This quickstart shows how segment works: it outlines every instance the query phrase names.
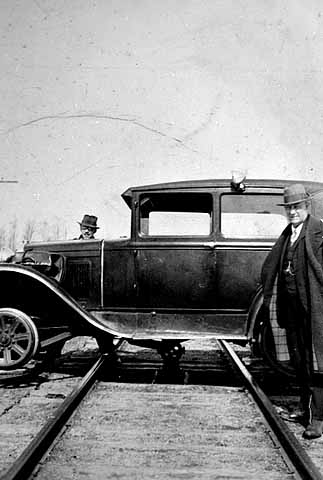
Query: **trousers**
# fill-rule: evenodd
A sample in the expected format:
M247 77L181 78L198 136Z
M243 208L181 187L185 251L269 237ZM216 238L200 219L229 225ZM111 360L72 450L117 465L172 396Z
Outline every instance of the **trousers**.
M308 411L310 419L323 420L323 385L320 376L314 374L313 369L313 350L310 320L298 297L297 292L288 292L287 289L284 295L286 314L286 336L288 349L291 363L295 370L296 380L300 387L300 399L301 405L304 410Z

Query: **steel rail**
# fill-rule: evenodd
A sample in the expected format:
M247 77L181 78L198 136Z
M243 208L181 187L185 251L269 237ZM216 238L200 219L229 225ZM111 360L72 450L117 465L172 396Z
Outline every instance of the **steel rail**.
M42 428L18 458L1 478L1 480L25 480L29 478L38 464L49 449L77 407L96 381L101 370L110 357L120 345L123 341L119 341L112 353L102 354L79 384L57 409L53 417L49 419L47 423Z
M236 353L228 343L224 340L218 340L221 347L227 353L242 377L249 391L256 402L269 426L273 432L285 454L301 479L306 480L323 480L322 474L313 462L301 444L279 416L275 410L271 402L256 382Z

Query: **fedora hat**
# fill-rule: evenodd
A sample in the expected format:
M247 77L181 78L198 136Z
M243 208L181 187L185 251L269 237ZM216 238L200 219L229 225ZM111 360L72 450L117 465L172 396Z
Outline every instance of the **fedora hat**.
M81 222L77 222L79 223L81 227L89 227L97 230L97 229L101 228L97 226L97 217L92 215L89 215L85 214Z
M280 203L276 205L285 206L287 206L299 203L305 201L309 200L310 198L309 194L306 192L305 187L301 184L293 184L284 188L284 203Z

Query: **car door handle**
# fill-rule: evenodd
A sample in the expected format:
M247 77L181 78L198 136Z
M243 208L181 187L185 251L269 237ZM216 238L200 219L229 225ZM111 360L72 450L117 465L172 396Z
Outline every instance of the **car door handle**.
M213 248L214 250L216 246L216 242L211 242L203 244L203 246L213 250Z

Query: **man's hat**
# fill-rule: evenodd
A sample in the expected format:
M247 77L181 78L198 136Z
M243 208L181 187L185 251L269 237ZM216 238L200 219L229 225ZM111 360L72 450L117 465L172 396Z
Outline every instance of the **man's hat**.
M87 215L85 214L81 222L77 222L79 223L81 227L90 227L94 229L98 229L101 228L97 226L97 217L92 215Z
M305 187L301 184L293 184L284 188L284 203L281 203L277 205L283 206L287 206L299 203L305 201L309 200L310 198L309 194L306 192Z

